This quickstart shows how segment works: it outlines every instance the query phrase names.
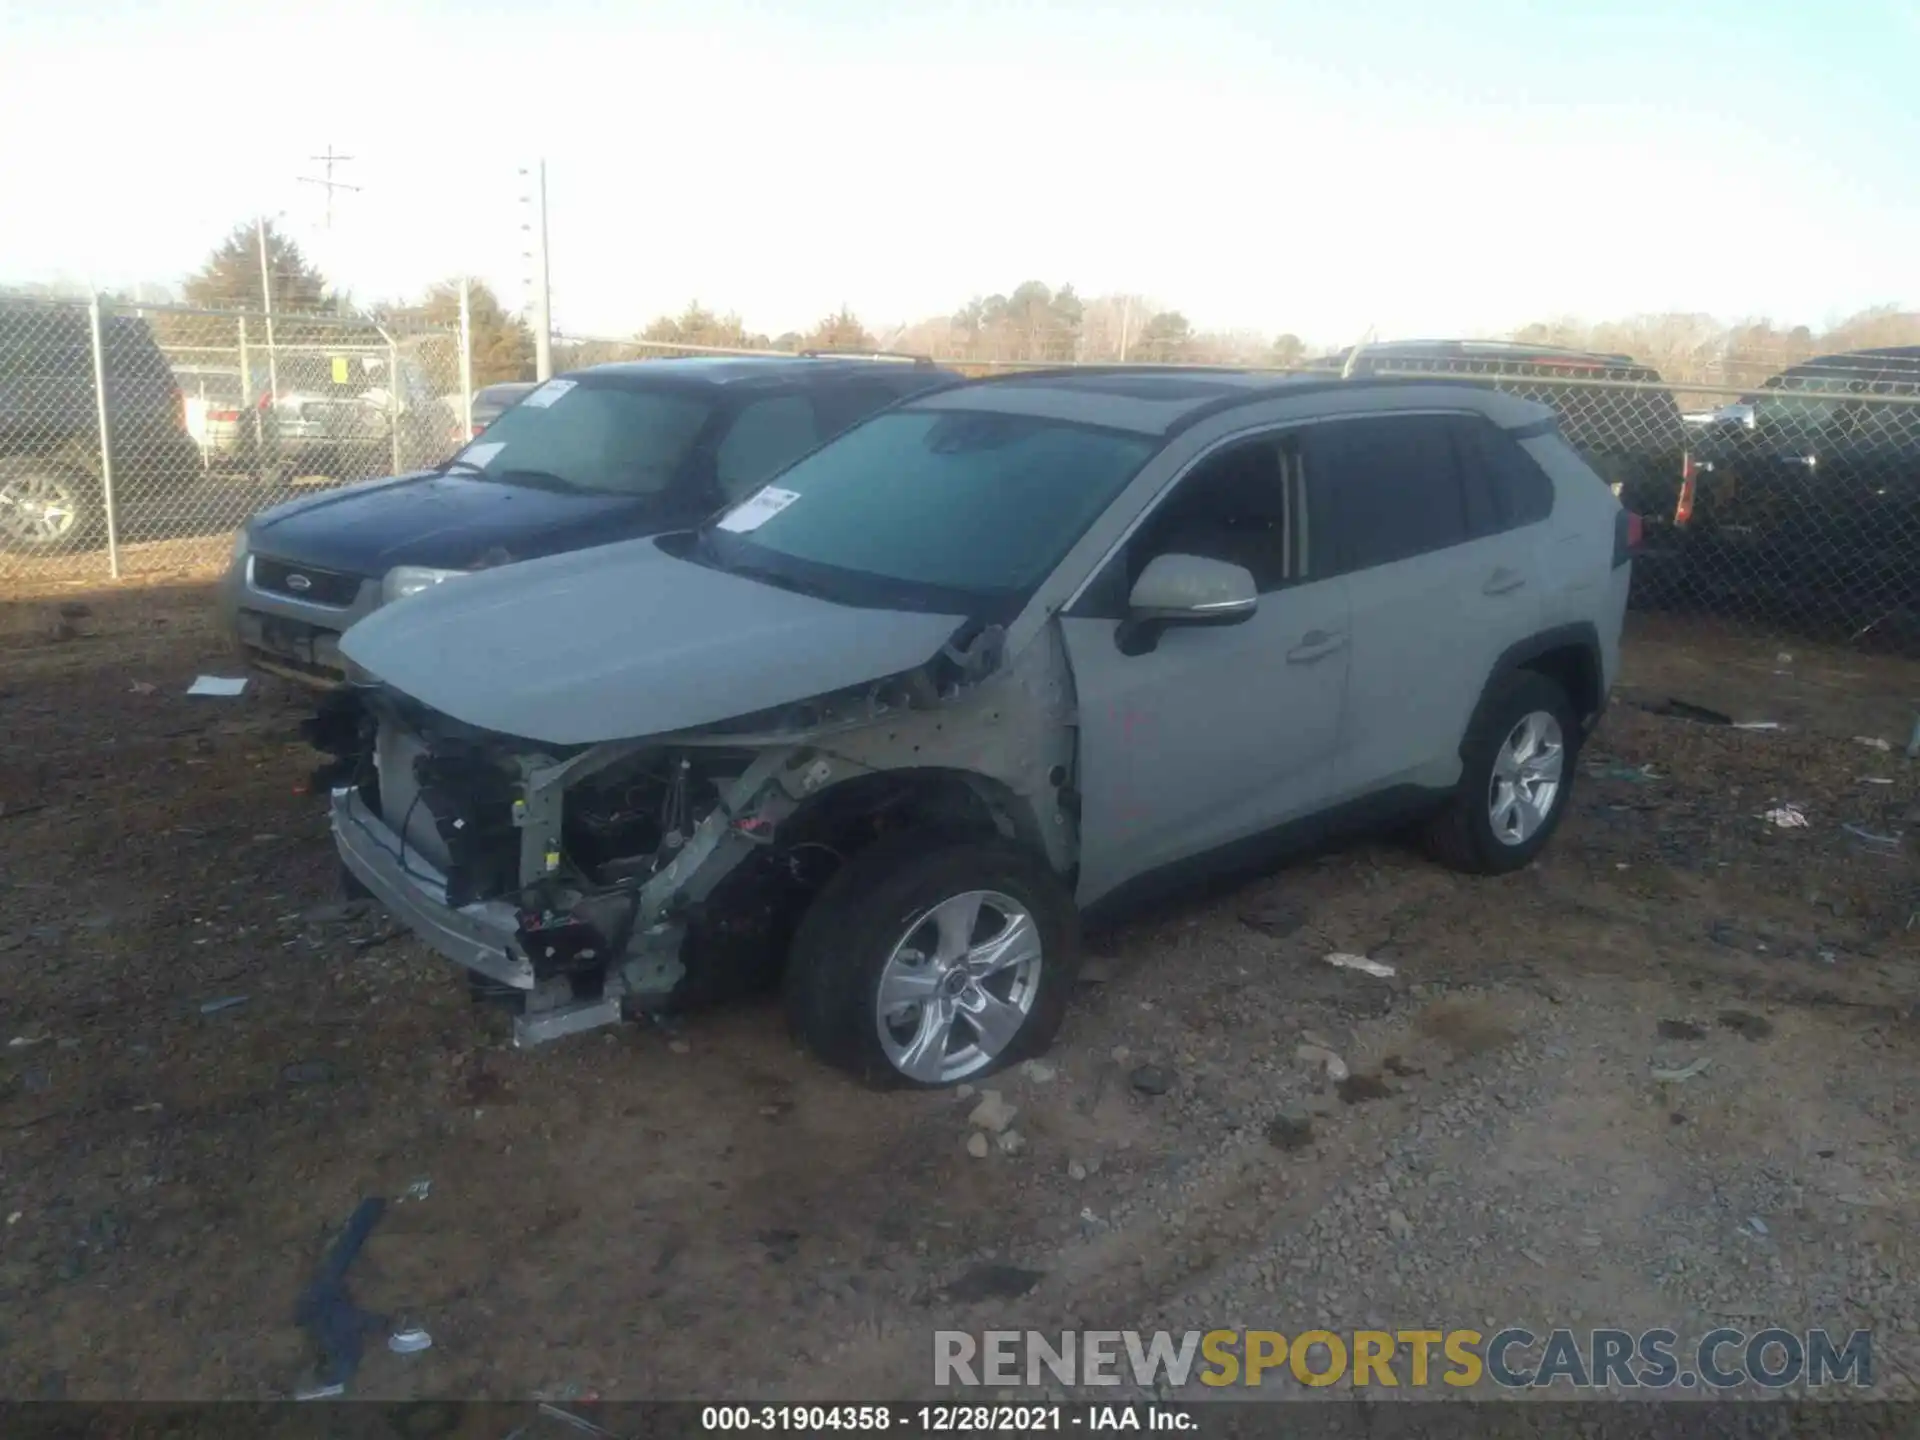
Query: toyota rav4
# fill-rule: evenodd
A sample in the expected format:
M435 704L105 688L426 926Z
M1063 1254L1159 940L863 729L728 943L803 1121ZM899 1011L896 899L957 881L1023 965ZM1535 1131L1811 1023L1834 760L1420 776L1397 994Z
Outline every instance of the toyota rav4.
M1441 861L1482 875L1513 871L1539 854L1565 813L1577 754L1610 693L1638 526L1538 404L1468 384L1136 370L1035 373L960 385L907 400L812 453L702 528L480 573L362 619L342 642L367 702L348 782L331 792L332 829L349 873L430 945L513 1003L523 1044L711 993L762 966L781 973L793 1024L817 1053L872 1081L939 1087L977 1076L1047 1045L1072 991L1079 918L1208 869L1255 864L1340 829L1416 820Z

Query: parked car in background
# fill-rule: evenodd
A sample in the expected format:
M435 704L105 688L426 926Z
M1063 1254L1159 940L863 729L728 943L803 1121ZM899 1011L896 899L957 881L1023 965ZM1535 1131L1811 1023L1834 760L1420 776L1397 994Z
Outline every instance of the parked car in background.
M1758 391L1723 409L1694 438L1703 463L1682 489L1670 534L1650 549L1649 562L1665 568L1688 593L1706 602L1789 603L1803 617L1855 623L1863 612L1903 616L1908 629L1920 625L1920 588L1914 581L1913 555L1920 549L1920 347L1892 347L1816 357L1767 379Z
M555 378L518 401L446 465L295 500L258 514L242 528L221 594L225 622L249 663L326 689L345 679L336 646L340 632L373 609L465 572L690 526L746 493L817 445L882 407L960 378L932 365L877 364L863 360L730 358L636 362L595 367Z
M1695 473L1696 458L1690 448L1698 431L1683 419L1677 400L1656 369L1625 355L1512 342L1441 340L1369 344L1310 362L1314 369L1350 370L1352 375L1413 374L1477 383L1544 403L1552 409L1567 440L1601 474L1628 510L1646 517L1649 547L1660 545L1659 533L1671 527L1684 483Z
M504 382L482 388L474 393L471 403L471 434L477 437L508 408L536 388L538 382Z
M868 1080L928 1087L961 1083L1047 1046L1073 990L1078 915L1354 829L1415 820L1442 862L1483 875L1521 869L1554 834L1617 671L1636 524L1539 405L1471 386L1129 369L1022 374L920 394L820 447L701 528L472 575L365 618L344 637L371 718L342 746L351 776L331 792L333 835L350 875L435 949L517 1006L516 1040L530 1044L688 998L760 960L783 977L791 1023L816 1053ZM538 411L538 391L488 433Z
M104 488L100 451L100 412L88 311L75 305L0 299L0 549L35 554L61 553L99 543L104 534ZM123 517L164 512L203 477L200 450L187 431L184 398L145 320L111 313L101 318L102 366L116 505Z
M257 414L266 398L264 370L258 377L244 377L237 366L174 364L171 369L183 395L184 428L201 450L202 462L210 469L229 469L251 449L259 423Z

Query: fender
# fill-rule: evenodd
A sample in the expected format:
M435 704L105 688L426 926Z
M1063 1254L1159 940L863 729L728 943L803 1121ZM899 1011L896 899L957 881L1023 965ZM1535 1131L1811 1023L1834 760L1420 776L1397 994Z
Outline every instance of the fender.
M1579 739L1584 741L1596 728L1609 703L1609 693L1603 690L1604 671L1597 627L1584 620L1543 630L1505 649L1493 665L1462 740L1462 759L1467 737L1473 735L1482 721L1490 692L1506 676L1523 668L1539 668L1533 663L1554 652L1575 650L1582 656L1579 683L1567 685L1579 718ZM1554 676L1564 681L1570 677Z

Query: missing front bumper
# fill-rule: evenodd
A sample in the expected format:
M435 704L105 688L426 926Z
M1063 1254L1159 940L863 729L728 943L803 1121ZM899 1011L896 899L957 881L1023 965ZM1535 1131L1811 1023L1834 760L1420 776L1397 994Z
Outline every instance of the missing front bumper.
M480 901L456 909L446 902L446 877L416 851L402 856L400 837L366 806L355 789L345 788L332 791L331 826L336 845L348 870L397 918L428 946L447 959L512 989L531 993L537 983L533 966L517 945L518 917L513 907L499 901Z

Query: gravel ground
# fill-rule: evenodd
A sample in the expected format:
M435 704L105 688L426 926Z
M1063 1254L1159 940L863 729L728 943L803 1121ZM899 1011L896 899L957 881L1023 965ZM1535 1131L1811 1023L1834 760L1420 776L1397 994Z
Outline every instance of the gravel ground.
M445 967L373 914L343 910L290 699L258 685L238 702L184 699L192 675L224 667L202 584L165 576L115 591L47 587L0 604L0 1396L266 1399L304 1384L312 1361L291 1309L326 1240L364 1194L428 1193L393 1205L353 1273L360 1303L428 1328L436 1343L417 1356L370 1350L354 1393L385 1398L901 1397L930 1394L933 1328L1477 1328L1871 1328L1878 1394L1908 1395L1920 1373L1913 1089L1916 772L1900 755L1920 692L1914 665L1639 626L1620 700L1585 758L1571 817L1542 863L1505 881L1463 880L1388 844L1360 846L1097 936L1064 1037L1046 1061L986 1082L998 1097L869 1094L796 1052L769 1003L741 1003L665 1030L627 1028L521 1055ZM1670 695L1786 729L1752 732L1649 713ZM1327 965L1333 951L1387 962L1391 978ZM1761 817L1787 804L1808 821L1785 829Z

